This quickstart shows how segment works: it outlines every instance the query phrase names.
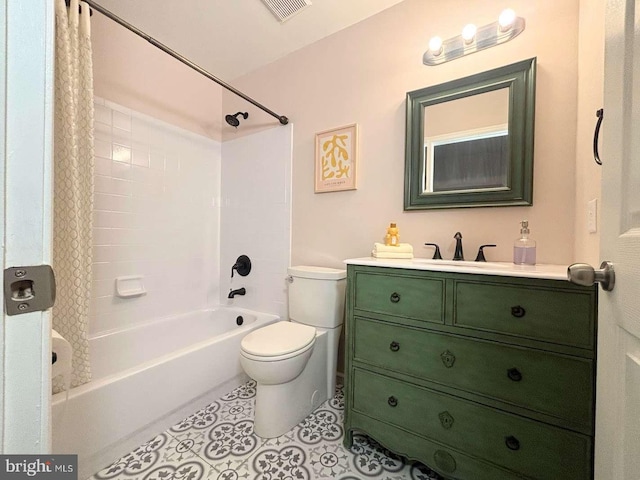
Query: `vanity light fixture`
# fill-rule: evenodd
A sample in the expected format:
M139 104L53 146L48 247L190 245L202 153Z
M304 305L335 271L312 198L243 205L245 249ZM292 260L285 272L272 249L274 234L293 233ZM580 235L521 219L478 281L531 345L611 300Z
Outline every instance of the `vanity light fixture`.
M461 34L443 41L440 37L433 37L429 42L429 49L423 54L423 63L432 67L490 47L504 43L516 37L525 29L525 21L523 17L518 17L512 9L506 9L500 15L498 21L477 28L474 24L469 24L464 27Z
M517 17L513 9L506 9L501 12L498 21L499 25L502 32L507 31L512 28Z
M442 47L443 43L442 39L438 36L437 36L430 38L429 45L429 51L433 52L434 55L438 55L443 52L442 51Z
M468 44L474 41L476 35L477 29L477 27L473 24L467 24L463 29L461 35L463 39L465 44Z

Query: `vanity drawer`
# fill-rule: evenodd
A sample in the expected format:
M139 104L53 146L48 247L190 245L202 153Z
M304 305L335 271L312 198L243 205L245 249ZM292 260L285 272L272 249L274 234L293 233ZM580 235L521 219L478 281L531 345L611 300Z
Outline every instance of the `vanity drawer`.
M439 333L372 320L355 317L353 328L354 347L353 360L477 394L539 413L566 420L581 430L591 432L593 413L593 366L591 360L527 348Z
M367 273L357 272L355 276L355 308L360 310L397 316L429 322L444 324L444 296L445 288L443 279Z
M593 349L595 312L592 295L588 292L577 292L491 284L489 285L476 282L468 282L457 280L455 284L455 305L454 322L456 326L501 333L584 348Z
M521 480L525 477L474 457L412 433L356 411L352 411L352 430L361 430L383 444L387 448L403 456L417 460L440 473L448 479L483 480ZM352 449L357 453L365 454L368 452L357 445ZM369 478L374 472L364 471L362 475L356 478ZM428 478L417 472L412 470L412 478ZM387 474L386 478L398 478ZM368 462L363 462L366 468ZM347 449L352 446L347 444Z
M452 447L519 473L539 479L566 480L589 478L590 470L591 441L589 437L506 413L497 410L361 369L355 368L354 372L355 394L353 401L354 410Z

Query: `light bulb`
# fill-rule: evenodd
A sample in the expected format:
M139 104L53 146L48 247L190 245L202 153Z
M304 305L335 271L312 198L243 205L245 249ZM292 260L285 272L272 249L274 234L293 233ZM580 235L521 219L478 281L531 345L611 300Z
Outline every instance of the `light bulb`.
M501 31L506 31L510 29L513 25L515 21L516 17L514 10L510 9L506 9L501 12L498 21Z
M473 41L476 34L477 29L475 25L471 24L468 24L463 28L462 33L462 38L464 39L465 43L470 43Z
M436 56L442 53L442 46L443 42L441 38L439 36L435 36L430 39L429 44L429 50Z

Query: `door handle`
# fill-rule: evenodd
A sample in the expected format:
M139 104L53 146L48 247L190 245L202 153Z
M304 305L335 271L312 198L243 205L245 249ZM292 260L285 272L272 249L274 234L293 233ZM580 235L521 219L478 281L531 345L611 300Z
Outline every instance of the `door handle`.
M599 165L603 165L599 155L598 144L600 130L603 119L603 109L599 109L596 113L597 118L598 118L595 129L593 143L593 154L595 162Z
M594 269L591 265L582 263L575 263L568 267L567 274L568 280L572 283L584 286L590 286L596 283L600 283L601 287L606 291L612 291L615 285L615 274L612 262L604 261L600 266L599 270Z

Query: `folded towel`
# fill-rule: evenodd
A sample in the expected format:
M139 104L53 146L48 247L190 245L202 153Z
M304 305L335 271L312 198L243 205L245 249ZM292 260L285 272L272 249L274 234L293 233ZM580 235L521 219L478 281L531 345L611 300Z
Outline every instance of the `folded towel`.
M413 248L411 244L405 243L401 243L396 246L388 246L381 243L374 243L373 251L378 252L382 252L405 253L413 253Z
M374 249L371 253L373 257L377 258L400 259L413 259L413 254L409 252L396 252L398 253L390 252L376 252Z

